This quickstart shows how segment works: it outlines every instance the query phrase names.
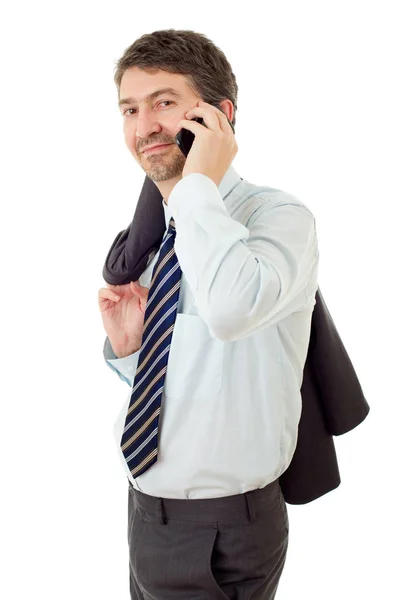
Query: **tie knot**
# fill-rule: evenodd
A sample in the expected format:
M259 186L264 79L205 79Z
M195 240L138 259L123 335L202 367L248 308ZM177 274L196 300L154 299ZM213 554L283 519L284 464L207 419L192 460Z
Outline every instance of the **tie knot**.
M176 231L175 222L173 218L171 218L169 224L169 228L173 231L171 232L175 232Z

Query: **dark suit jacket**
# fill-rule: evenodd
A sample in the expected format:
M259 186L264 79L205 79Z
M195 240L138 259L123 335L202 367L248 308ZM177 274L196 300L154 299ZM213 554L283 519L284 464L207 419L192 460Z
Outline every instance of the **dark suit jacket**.
M292 460L286 471L280 476L279 480L286 503L303 504L314 500L338 487L341 483L333 437L344 434L359 425L366 417L370 410L350 359L337 331L321 293L318 287L312 318L309 346L304 369L301 391L302 401L302 411L299 424L297 446ZM122 285L138 279L147 266L149 255L152 251L158 251L165 231L165 220L161 194L153 181L146 176L131 224L116 237L108 253L103 269L103 276L106 282L113 285Z

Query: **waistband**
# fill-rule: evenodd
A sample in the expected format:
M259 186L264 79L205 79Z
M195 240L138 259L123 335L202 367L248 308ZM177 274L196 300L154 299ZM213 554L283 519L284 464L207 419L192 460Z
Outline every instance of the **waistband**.
M128 479L130 492L134 498L135 506L157 518L160 522L166 524L169 518L174 518L186 521L194 521L208 523L213 522L234 520L253 521L257 515L274 508L278 502L284 502L278 479L260 488L236 495L213 498L195 499L180 499L164 498L148 495L136 489Z

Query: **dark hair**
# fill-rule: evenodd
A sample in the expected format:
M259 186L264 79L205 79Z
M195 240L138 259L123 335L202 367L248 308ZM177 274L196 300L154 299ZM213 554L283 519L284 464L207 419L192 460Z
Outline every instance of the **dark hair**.
M230 64L222 51L209 39L203 34L188 30L166 29L143 35L124 51L123 55L116 64L114 79L119 93L122 76L127 69L134 66L149 72L155 72L161 70L172 73L185 75L188 83L195 94L201 97L203 101L218 107L221 101L227 98L233 103L233 113L232 124L235 125L235 118L237 107L238 86Z

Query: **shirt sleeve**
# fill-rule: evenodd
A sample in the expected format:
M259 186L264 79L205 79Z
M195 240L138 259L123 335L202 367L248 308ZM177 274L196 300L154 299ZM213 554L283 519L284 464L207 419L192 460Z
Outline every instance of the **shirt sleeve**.
M117 373L121 380L127 383L131 387L132 387L137 367L139 357L140 349L136 352L128 356L121 358L117 358L112 348L109 338L107 336L104 344L103 351L104 358L107 364L113 371Z
M318 252L315 219L310 210L293 196L282 191L273 202L266 194L265 202L259 203L249 218L246 226L231 217L216 185L211 179L201 173L193 173L182 178L173 188L167 204L176 224L175 251L181 267L191 289L200 315L206 323L212 336L221 340L234 341L246 337L258 329L271 325L291 313L305 306L307 298L306 287L317 280Z

